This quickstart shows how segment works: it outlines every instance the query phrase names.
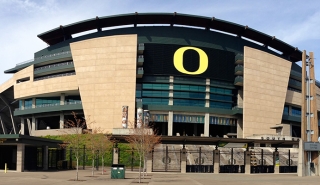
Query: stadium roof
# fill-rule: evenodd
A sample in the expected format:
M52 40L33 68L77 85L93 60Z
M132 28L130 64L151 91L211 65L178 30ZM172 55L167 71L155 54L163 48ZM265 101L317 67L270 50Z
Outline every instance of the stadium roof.
M263 33L246 26L214 18L215 17L207 17L183 14L175 13L137 13L114 15L112 16L98 17L55 28L46 32L39 34L38 37L48 44L53 45L73 37L71 35L95 29L99 31L103 28L131 25L136 26L140 24L144 25L149 24L168 24L172 26L179 25L203 28L207 30L213 29L214 30L225 32L246 38L260 43L266 46L268 46L283 53L283 55L289 56L291 61L298 62L296 61L301 61L302 52L296 48L272 36Z

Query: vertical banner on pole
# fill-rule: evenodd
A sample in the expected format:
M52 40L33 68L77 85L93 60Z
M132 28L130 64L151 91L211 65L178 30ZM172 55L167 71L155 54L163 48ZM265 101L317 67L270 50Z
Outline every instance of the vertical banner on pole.
M128 116L128 106L122 106L122 128L127 128Z
M137 111L137 128L141 128L141 127L143 123L143 109L142 108L138 108Z
M144 110L144 116L143 114L144 118L144 124L145 126L149 126L149 121L150 115L149 110Z

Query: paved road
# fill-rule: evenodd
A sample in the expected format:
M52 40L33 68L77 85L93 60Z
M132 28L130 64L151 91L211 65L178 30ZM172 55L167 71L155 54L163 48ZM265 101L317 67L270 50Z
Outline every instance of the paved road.
M175 173L151 173L144 179L142 179L143 185L147 184L152 185L207 185L211 184L236 185L254 185L258 184L265 185L296 185L301 184L306 185L311 184L313 185L320 184L320 177L299 177L295 174L254 174L250 175L238 174L209 174L189 173L185 174ZM39 172L25 172L21 173L15 172L9 172L5 174L4 171L0 171L0 185L57 185L55 184L64 185L71 185L76 184L83 185L88 184L101 185L105 185L109 184L113 185L129 185L138 184L138 172L126 171L126 179L110 179L110 171L106 171L106 175L101 175L101 172L95 171L95 177L91 177L91 170L79 170L79 179L83 181L74 181L76 173L75 171L61 171Z

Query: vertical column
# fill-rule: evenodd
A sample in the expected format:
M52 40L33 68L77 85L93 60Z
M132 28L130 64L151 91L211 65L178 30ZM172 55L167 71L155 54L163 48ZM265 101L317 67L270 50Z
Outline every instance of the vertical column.
M304 154L305 154L304 150L304 146L303 143L305 142L301 139L300 138L299 145L298 160L298 167L297 172L299 177L301 177L305 176L306 172L305 174L305 162L304 160L305 158Z
M23 135L25 134L24 129L25 131L25 125L24 118L21 118L20 130L20 134Z
M16 168L17 172L22 172L24 171L24 167L25 151L25 145L23 144L17 144L17 159Z
M197 124L192 124L194 125L193 134L194 136L198 136L197 129Z
M151 152L147 155L147 159L146 164L147 162L146 167L147 168L146 171L147 173L151 173L152 171L152 164L153 166L152 159L152 152Z
M274 172L275 174L279 174L280 172L280 162L279 153L280 152L276 151L273 153L274 157Z
M205 107L210 107L210 79L206 79L206 93L205 100L206 98Z
M250 152L251 151L245 151L244 153L245 157L244 161L245 165L244 163L245 167L245 174L251 174L251 160L250 155L251 157Z
M180 162L181 167L180 165L181 173L186 173L186 163L187 165L186 159L187 161L186 152L187 152L185 148L184 147L181 151L181 164Z
M219 174L220 168L220 153L218 149L217 149L213 151L214 154L213 159L214 157L214 162L213 167L214 165L214 174Z
M43 155L42 157L43 161L42 159L43 163L43 170L48 170L48 146L44 146L42 147L43 153L42 151Z
M65 93L61 93L60 100L60 105L65 105Z
M310 112L313 116L310 120L310 127L313 132L311 136L311 141L314 142L318 142L319 133L318 132L318 124L317 105L317 98L316 91L315 78L315 74L314 69L315 71L314 62L314 54L313 52L309 52L310 59L309 66L309 71L311 83L310 84L310 93L311 97L310 106ZM314 168L311 168L311 174L317 176L319 176L318 166L319 164L318 162L319 154L317 151L316 151L311 152L311 161L314 165Z
M210 116L209 113L206 113L205 115L205 119L204 122L205 120L204 125L204 135L205 137L209 137L209 120Z
M173 105L173 85L174 77L172 76L170 76L169 83L170 83L169 86L169 105Z
M36 98L32 98L32 108L36 108Z
M63 129L64 127L64 115L62 111L60 113L60 122L59 120L60 125L60 129Z
M300 152L302 147L303 149L303 144L306 140L307 142L306 132L307 128L306 123L307 125L306 112L306 51L304 50L302 54L302 69L301 88L301 132L301 144L299 144L299 150ZM308 173L305 172L309 171L305 168L307 163L307 152L306 152L303 150L302 149L303 154L299 154L299 157L302 157L302 159L298 158L300 166L299 164L298 167L298 175L304 176ZM301 173L299 173L300 172L301 170ZM300 163L301 161L301 165Z
M172 136L173 130L173 111L169 111L168 118L168 136Z
M241 118L237 119L237 138L243 138L243 120L244 119Z
M31 125L32 133L34 133L34 132L36 129L36 119L34 115L33 114L32 118L31 122L32 120ZM30 135L31 135L31 134L30 133ZM32 135L33 135L34 134L32 134Z
M114 149L113 147L113 164L118 164L119 162L119 148L115 147Z

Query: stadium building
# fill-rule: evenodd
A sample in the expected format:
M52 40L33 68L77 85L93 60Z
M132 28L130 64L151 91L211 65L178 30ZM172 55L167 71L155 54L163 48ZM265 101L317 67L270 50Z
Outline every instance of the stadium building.
M204 136L244 138L269 135L301 137L301 67L295 64L301 60L302 51L272 36L260 32L249 27L214 18L174 13L135 13L103 17L98 17L58 27L38 35L40 39L47 43L48 47L34 53L34 59L18 64L4 72L14 76L0 86L1 125L0 134L17 134L37 136L58 134L64 127L64 120L69 119L73 110L80 116L89 119L109 133L122 132L137 119L141 121L143 114L148 115L149 122L164 136ZM317 102L320 94L320 83L317 82Z

